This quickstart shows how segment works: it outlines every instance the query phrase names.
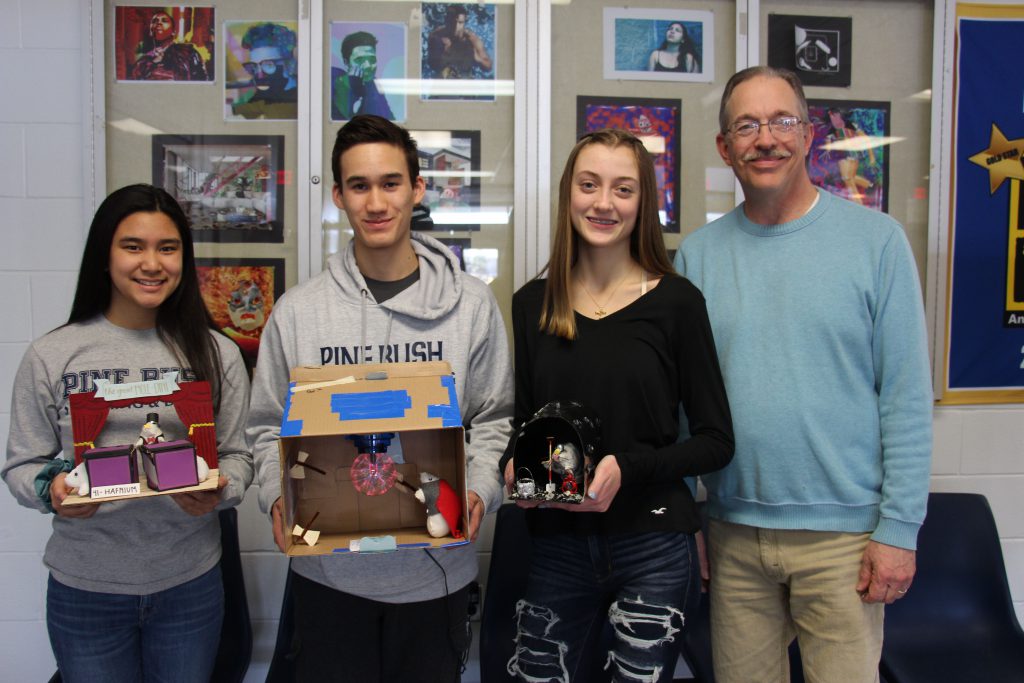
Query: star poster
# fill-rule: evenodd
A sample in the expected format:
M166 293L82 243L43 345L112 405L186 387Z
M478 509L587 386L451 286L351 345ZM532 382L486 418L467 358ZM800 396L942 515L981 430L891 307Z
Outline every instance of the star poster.
M938 400L944 403L991 403L1024 402L1024 199L1020 188L1024 177L1024 119L1020 115L1020 100L1006 94L1024 92L1024 75L1018 67L1019 37L1024 27L1024 10L1008 6L995 9L960 5L957 20L956 89L954 93L955 128L953 134L953 202L949 239L949 281L946 306L946 359L944 383Z

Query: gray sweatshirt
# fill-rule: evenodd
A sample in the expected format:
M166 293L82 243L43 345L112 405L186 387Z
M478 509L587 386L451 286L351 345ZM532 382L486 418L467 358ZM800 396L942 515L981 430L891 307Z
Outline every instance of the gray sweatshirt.
M89 321L60 328L31 343L18 370L13 387L7 459L1 474L18 502L25 506L46 512L34 489L34 479L46 463L59 454L72 461L74 452L68 396L95 390L94 378L108 378L112 384L158 379L161 373L180 369L178 361L154 330L121 329L101 315ZM220 555L220 534L217 514L195 517L185 512L167 495L137 500L104 502L90 519L70 519L53 515L53 532L45 548L44 563L59 582L77 589L121 594L144 595L174 587L202 575L218 562ZM238 348L224 337L211 331L218 344L225 375L216 427L220 473L229 479L220 508L239 503L253 476L252 460L244 439L245 413L250 386ZM97 447L135 443L149 412L157 412L166 440L187 438L187 430L170 404L141 399L130 407L111 409L106 423L95 443ZM179 374L179 381L191 379L190 370Z
M420 280L381 305L375 302L355 262L354 243L328 260L328 269L286 293L277 303L263 332L250 407L248 435L256 464L260 506L267 513L281 492L278 440L290 369L296 366L442 360L452 365L466 438L468 488L478 494L490 512L498 507L504 494L496 465L510 437L513 390L506 333L494 296L485 283L460 271L456 257L433 238L413 232L412 245L419 259ZM402 603L436 599L457 590L476 577L477 563L473 544L429 551L444 568L444 572L420 549L373 555L350 554L292 559L292 569L309 579L353 595L384 602Z

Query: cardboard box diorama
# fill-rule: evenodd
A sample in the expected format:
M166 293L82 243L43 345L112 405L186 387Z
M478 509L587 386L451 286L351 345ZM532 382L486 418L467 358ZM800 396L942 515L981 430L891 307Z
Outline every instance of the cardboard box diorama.
M320 555L341 552L374 552L432 547L451 547L465 544L467 499L464 433L451 368L446 361L347 366L300 367L292 369L279 440L286 528L293 533L287 535L288 556Z
M536 500L578 504L582 502L594 470L594 459L600 444L600 420L581 404L571 401L553 401L544 406L525 422L514 437L513 463L516 485L510 497L516 500Z
M75 452L75 468L67 475L66 484L78 491L66 498L63 505L77 505L192 491L216 490L218 478L216 436L209 382L177 382L177 372L165 374L161 379L115 385L102 378L95 380L96 391L71 395L69 399ZM173 435L178 432L189 437L167 441L157 412L149 413L134 444L98 446L110 409L125 407L139 402L171 405L180 424L168 424L168 431ZM143 462L142 474L137 463L140 456ZM165 422L174 422L165 410Z

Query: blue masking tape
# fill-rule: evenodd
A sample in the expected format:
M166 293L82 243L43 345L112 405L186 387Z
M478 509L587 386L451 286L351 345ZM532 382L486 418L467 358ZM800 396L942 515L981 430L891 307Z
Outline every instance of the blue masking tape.
M289 386L288 392L285 398L282 423L280 433L281 437L297 436L301 434L303 426L303 422L301 419L293 420L289 418L292 401L293 392L296 384L293 381Z
M428 417L433 418L441 417L443 427L458 427L462 424L455 387L454 376L450 375L440 377L441 385L448 389L449 401L447 405L438 404L432 405L428 405L427 410Z
M392 419L404 417L406 411L411 408L412 402L408 392L404 390L389 390L387 391L334 394L331 398L331 410L339 415L340 420L344 421L370 419Z

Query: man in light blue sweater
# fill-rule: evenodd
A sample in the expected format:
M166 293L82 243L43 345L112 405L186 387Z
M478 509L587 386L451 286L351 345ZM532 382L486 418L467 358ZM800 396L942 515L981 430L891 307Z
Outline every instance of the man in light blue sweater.
M816 189L804 167L813 133L801 84L792 72L757 66L734 75L723 92L717 146L724 161L734 170L746 197L738 208L688 237L676 257L676 268L700 288L705 296L733 414L737 453L729 466L704 478L708 493L713 655L718 682L789 681L787 646L797 636L808 682L877 682L884 606L906 594L914 577L916 537L925 513L930 470L932 399L921 292L912 254L900 225L891 218Z

